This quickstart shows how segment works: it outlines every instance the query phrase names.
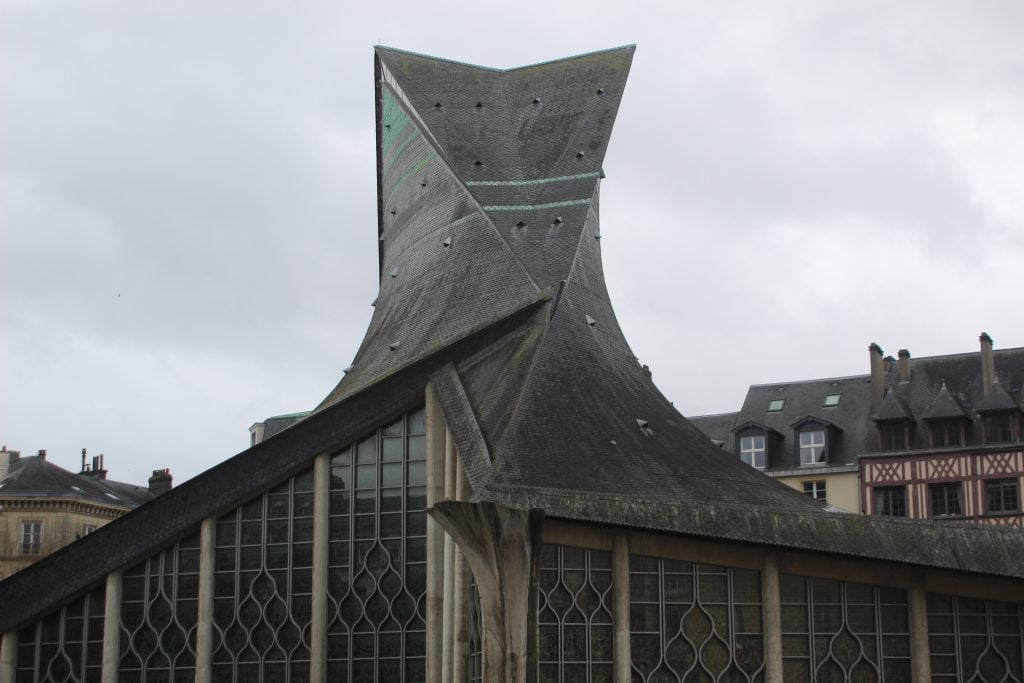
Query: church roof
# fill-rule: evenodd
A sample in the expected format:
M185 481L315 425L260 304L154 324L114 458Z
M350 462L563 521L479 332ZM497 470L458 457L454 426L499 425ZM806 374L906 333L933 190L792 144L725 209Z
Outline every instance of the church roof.
M763 475L718 448L671 405L636 360L620 328L607 293L601 261L599 194L603 160L634 50L629 46L518 69L494 70L383 48L376 48L380 291L368 330L345 376L308 418L176 488L0 584L0 632L24 622L53 601L67 599L100 581L105 574L141 559L193 531L202 519L224 513L262 490L310 466L316 455L337 449L422 401L428 381L434 388L476 500L490 500L517 507L540 505L550 516L643 527L679 533L1024 578L1024 557L1017 532L972 527L970 538L956 529L903 534L907 542L881 548L876 539L904 526L825 512L819 503Z

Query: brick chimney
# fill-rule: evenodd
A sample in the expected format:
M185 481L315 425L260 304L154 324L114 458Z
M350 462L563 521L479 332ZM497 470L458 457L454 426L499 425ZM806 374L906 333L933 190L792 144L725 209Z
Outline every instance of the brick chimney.
M993 348L993 340L986 332L982 332L979 338L980 344L981 366L981 376L982 380L983 396L987 396L991 389L995 379Z
M871 343L869 347L871 382L871 406L872 412L876 411L880 404L883 398L885 389L883 352L882 348L875 343Z
M172 476L168 468L154 470L148 481L148 486L149 492L155 495L160 495L169 491L172 487Z
M898 374L900 382L907 382L910 380L911 368L911 355L908 349L900 349L898 352Z

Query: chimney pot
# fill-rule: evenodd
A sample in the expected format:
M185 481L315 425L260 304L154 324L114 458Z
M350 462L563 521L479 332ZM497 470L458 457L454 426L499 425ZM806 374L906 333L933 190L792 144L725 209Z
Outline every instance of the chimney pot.
M150 492L155 495L160 495L169 491L172 487L172 477L169 468L154 470L152 475L148 481L148 487Z
M983 396L987 396L991 389L995 379L993 348L993 340L986 332L982 332L979 337L981 362L981 375L983 392Z
M899 382L906 382L910 380L911 366L911 355L908 349L900 349L898 352L898 362Z
M878 408L882 400L885 388L884 377L885 368L884 370L883 349L876 343L869 344L869 353L871 381L871 408L873 413Z
M38 457L43 460L46 460L47 453L46 449L39 449L38 452Z

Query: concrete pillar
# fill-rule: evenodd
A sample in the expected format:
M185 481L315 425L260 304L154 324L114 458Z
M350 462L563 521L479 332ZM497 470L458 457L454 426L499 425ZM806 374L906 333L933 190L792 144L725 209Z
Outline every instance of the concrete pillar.
M102 672L101 679L102 683L117 683L119 676L119 658L120 614L122 598L123 576L119 570L107 575L105 594L103 641L102 660Z
M444 580L442 623L442 675L441 680L447 683L452 680L454 648L454 597L455 585L454 581L455 545L450 533L445 535L443 568ZM444 500L454 500L456 496L456 481L457 459L452 435L446 431L445 450Z
M489 683L535 683L537 676L537 604L538 564L544 514L540 509L516 510L485 502L479 503L444 501L427 510L457 543L465 555L477 583L482 615L483 659L483 679Z
M202 521L200 531L200 557L197 614L196 657L196 683L210 683L212 678L213 623L214 619L214 589L216 520L211 516Z
M469 569L468 564L460 548L454 548L453 636L453 651L452 680L458 683L464 683L468 676L469 628L467 608ZM469 497L469 487L461 461L457 462L455 500L466 502Z
M916 579L908 589L908 605L910 628L911 674L913 683L926 683L931 680L930 663L930 649L928 635L928 629L926 595L922 581Z
M869 353L871 380L871 409L873 413L879 406L883 398L885 386L883 351L875 342L869 345Z
M631 674L631 638L629 609L630 604L629 556L628 539L625 533L619 531L615 536L612 548L613 580L614 665L614 683L630 683L632 679Z
M11 631L3 634L0 640L0 683L14 683L16 671L16 656L18 640L18 631Z
M783 664L781 612L779 578L778 566L776 557L771 554L766 554L761 572L762 580L762 601L764 625L765 663L765 683L783 683Z
M328 592L329 501L331 456L327 454L321 454L315 459L314 472L313 545L312 596L310 658L310 683L326 683L327 610L328 602L325 597Z
M427 566L426 589L426 683L440 683L442 679L442 650L443 595L444 577L443 569L444 555L444 533L435 520L428 516L426 527L426 544ZM432 387L428 384L426 391L425 414L426 427L427 487L427 508L441 501L444 496L444 481L446 429L440 405Z

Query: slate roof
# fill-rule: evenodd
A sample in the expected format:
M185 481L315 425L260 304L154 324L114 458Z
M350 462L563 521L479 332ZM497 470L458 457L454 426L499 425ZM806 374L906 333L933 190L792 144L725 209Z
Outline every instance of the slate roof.
M132 509L154 498L148 487L99 478L95 476L70 472L38 455L21 457L11 462L8 474L0 483L0 498L68 498L125 509Z
M262 490L310 466L316 455L342 447L421 401L428 381L433 385L467 473L473 499L545 508L549 515L770 545L925 564L1024 578L1019 539L994 529L971 535L937 529L893 547L877 543L876 534L889 534L891 520L864 521L826 512L819 503L753 470L716 446L667 402L632 354L610 304L602 271L598 214L601 167L633 52L630 46L519 69L495 70L384 48L376 48L380 290L368 331L343 379L308 418L206 472L0 584L0 632L20 623L195 530L202 519L228 511ZM845 401L855 404L867 385L861 379L839 380ZM946 557L911 541L925 536L939 548L965 549ZM756 419L786 434L788 422L773 423L762 415ZM854 428L824 414L848 436ZM811 400L800 415L819 409Z
M1020 410L1020 407L1003 387L997 379L993 384L989 392L976 406L976 411L979 413Z
M1024 392L1024 348L994 349L993 354L998 390L994 386L987 399L983 399L980 352L912 358L909 380L901 381L897 363L887 363L883 377L887 392L877 410L871 410L871 378L869 374L750 386L742 406L733 419L733 426L751 422L766 425L784 436L782 444L769 454L768 470L790 470L795 466L796 454L792 425L799 417L814 416L826 420L842 430L841 436L831 444L830 464L853 464L860 455L878 453L878 420L910 418L916 424L910 435L911 450L929 449L927 420L964 416L967 420L966 441L968 447L982 445L979 411L990 405L1005 409L1019 409ZM724 450L736 454L736 429L726 427L721 417L711 416L691 419L709 438L725 441ZM838 406L824 406L824 397L831 394L840 394ZM784 401L782 411L769 411L770 402L779 399Z

